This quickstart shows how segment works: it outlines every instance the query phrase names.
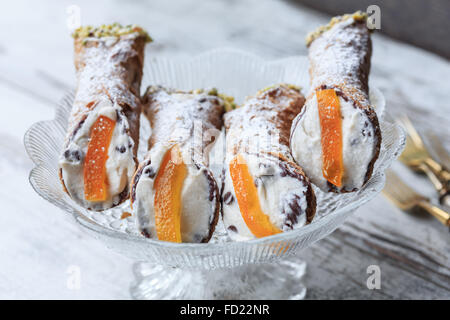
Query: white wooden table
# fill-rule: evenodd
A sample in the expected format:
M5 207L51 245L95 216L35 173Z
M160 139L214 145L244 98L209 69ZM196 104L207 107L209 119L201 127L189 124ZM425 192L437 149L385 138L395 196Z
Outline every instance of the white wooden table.
M167 1L161 0L126 2L104 1L28 1L14 0L3 4L0 13L0 105L2 113L0 120L0 227L0 298L37 299L52 298L61 299L84 298L129 299L128 287L132 278L131 269L132 261L111 251L89 237L58 209L39 197L26 181L32 165L25 152L22 142L23 133L33 122L53 118L55 105L67 89L73 87L72 43L67 26L67 6L77 3L81 9L82 23L138 23L149 31L156 41L148 47L147 56L188 56L219 47L234 47L249 51L269 59L305 54L304 37L308 31L327 21L328 17L290 2L269 0L223 1ZM316 299L450 298L449 231L432 218L408 215L393 207L381 195L362 208L332 235L304 251L303 256L309 263L306 283L309 288L307 298ZM450 65L448 61L413 47L395 42L375 33L372 80L385 94L389 113L396 114L407 112L421 130L431 130L440 137L448 150L450 146ZM402 178L413 184L417 190L429 195L434 191L422 177L416 177L397 163L395 168ZM368 265L378 265L381 269L381 290L369 290L366 286ZM74 290L68 283L73 265L81 270L81 288Z

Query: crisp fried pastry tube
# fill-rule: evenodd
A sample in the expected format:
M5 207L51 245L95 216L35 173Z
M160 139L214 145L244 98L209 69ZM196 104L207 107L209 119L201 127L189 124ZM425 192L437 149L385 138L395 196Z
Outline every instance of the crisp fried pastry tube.
M376 113L369 102L368 81L370 68L371 46L370 33L366 26L366 15L358 13L333 18L329 24L310 34L307 38L309 50L311 89L303 109L293 122L290 141L292 155L314 184L325 191L340 192L349 192L359 190L368 180L372 174L375 162L378 158L381 142L381 133Z
M316 208L316 202L314 193L308 179L304 174L302 170L293 160L288 146L291 123L294 118L302 109L305 99L298 89L287 85L277 85L261 91L251 98L247 99L243 106L225 114L224 121L226 132L226 156L223 177L222 199L223 203L222 211L224 224L231 238L238 241L268 236L293 229L312 222Z
M134 214L137 218L138 227L144 236L164 241L197 243L208 242L211 237L218 219L220 208L220 201L218 185L209 167L209 153L215 138L220 132L225 103L215 90L208 92L200 90L192 92L184 92L155 87L150 87L145 96L144 112L150 121L152 132L149 143L149 150L145 160L141 162L133 179L131 200Z
M136 154L139 138L139 121L141 106L139 95L143 64L145 44L151 39L140 27L114 24L97 28L89 27L81 27L74 32L75 64L77 79L77 86L63 150L59 160L59 175L65 191L81 206L94 210L103 210L116 206L129 197L129 185L137 165Z

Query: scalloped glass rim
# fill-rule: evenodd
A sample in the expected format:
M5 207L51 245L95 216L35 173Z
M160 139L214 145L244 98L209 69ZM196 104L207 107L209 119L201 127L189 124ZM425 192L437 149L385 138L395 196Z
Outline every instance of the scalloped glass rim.
M381 191L384 185L384 171L400 153L405 143L405 136L402 128L388 121L384 115L384 97L377 88L371 90L371 98L377 99L377 111L381 120L382 133L389 132L392 141L383 141L380 159L384 157L381 164L377 161L373 176L358 194L363 195L361 201L353 201L345 206L336 208L333 212L304 227L288 232L264 238L240 242L211 243L203 244L177 244L144 238L138 235L116 231L100 224L83 215L67 195L63 194L63 198L56 198L44 188L49 188L47 176L54 174L49 166L48 159L57 159L62 144L58 144L56 137L64 137L67 118L67 110L57 109L55 119L36 123L25 133L24 142L28 154L36 166L31 170L29 178L31 185L38 194L51 203L72 214L76 221L98 238L108 238L135 244L144 244L148 249L157 248L172 250L174 255L185 249L194 255L203 258L212 253L219 255L222 250L230 251L270 244L269 249L271 254L265 254L265 258L255 257L256 262L270 261L295 252L298 243L291 247L289 240L305 240L309 243L298 245L303 248L324 237L336 229L354 210L374 197ZM286 82L302 86L305 93L308 86L307 58L303 56L296 56L273 61L267 61L252 54L233 49L216 49L188 59L180 60L172 60L161 58L148 58L142 89L147 84L169 85L181 89L191 89L216 86L225 93L234 95L240 103L244 97L268 85L279 82ZM192 73L187 72L191 68L204 72L212 72L215 65L228 62L227 71L229 65L233 66L236 61L240 61L235 66L235 71L247 64L252 73L246 81L219 76L213 81L209 81L207 76L197 80ZM132 252L122 252L126 255L141 259L151 259L152 252L136 254ZM73 97L72 93L63 97L63 102L67 104ZM247 257L233 264L240 265L251 258ZM181 266L186 264L182 261L167 264ZM211 269L216 267L212 261Z

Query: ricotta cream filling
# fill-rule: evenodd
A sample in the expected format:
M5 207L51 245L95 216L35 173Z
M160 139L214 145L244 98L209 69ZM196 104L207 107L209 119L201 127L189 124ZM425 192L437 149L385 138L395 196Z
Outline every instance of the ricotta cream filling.
M355 108L351 101L346 101L339 95L340 109L342 120L343 150L343 158L344 172L342 181L343 185L348 192L354 189L359 189L363 186L369 163L371 162L375 154L376 139L374 129L365 112L359 108ZM320 123L316 95L307 101L301 113L294 119L291 136L291 151L294 158L298 164L302 167L306 174L314 184L324 191L328 191L327 180L323 177L322 168L322 151Z
M89 114L74 136L70 141L59 160L59 166L62 170L62 174L65 186L73 199L82 206L96 210L106 209L112 207L120 202L119 194L127 187L134 173L135 167L133 152L134 143L127 133L124 133L129 126L126 117L117 118L120 107L106 100L101 100ZM108 150L108 158L105 165L106 169L108 191L106 200L101 202L93 202L85 200L84 191L84 176L83 172L84 164L84 159L87 151L90 138L91 128L99 116L105 116L117 122L116 123ZM68 151L72 156L66 157Z
M182 242L197 243L208 237L215 214L216 208L216 198L210 201L210 191L209 182L205 174L206 167L198 169L191 159L192 154L186 144L179 145L183 161L186 165L188 171L182 187L181 196L182 205L181 220L181 232ZM138 229L149 232L151 238L157 238L156 233L154 206L155 191L153 187L154 181L157 175L164 156L172 145L156 144L151 150L149 156L150 164L143 168L142 173L136 185L136 198L133 204L133 210L137 218Z
M304 194L307 190L305 183L288 175L282 175L282 170L276 160L269 160L263 156L259 157L254 155L243 154L250 172L257 186L259 200L262 211L268 216L271 223L284 232L292 229L286 225L286 214L290 209L288 204L296 201L301 211L297 221L292 227L295 228L300 227L306 224L306 214L307 202ZM222 192L223 202L223 222L228 231L230 238L236 241L241 241L256 238L247 226L240 211L229 170L229 164L233 157L230 153L227 157L224 180L224 188ZM231 197L225 195L231 192Z

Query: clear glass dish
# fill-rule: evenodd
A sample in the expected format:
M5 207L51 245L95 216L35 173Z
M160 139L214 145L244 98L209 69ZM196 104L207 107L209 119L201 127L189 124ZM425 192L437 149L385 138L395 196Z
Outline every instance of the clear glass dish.
M175 244L145 238L138 233L132 216L121 220L122 213L129 210L129 204L99 213L91 212L79 207L63 192L57 173L57 164L64 138L73 95L69 93L61 101L54 120L38 122L27 131L24 138L26 150L36 166L30 173L29 179L32 186L39 195L72 216L81 227L94 237L104 242L106 246L138 261L133 268L137 280L131 285L131 295L135 298L159 299L186 298L199 299L222 298L284 299L284 298L299 299L305 297L306 289L301 282L307 264L296 255L303 249L331 233L352 213L359 207L376 196L383 188L385 179L384 172L403 149L405 142L404 131L385 116L384 98L379 90L372 88L370 95L379 115L383 139L380 156L375 165L373 176L360 191L341 195L322 192L315 187L318 205L316 216L311 224L296 230L260 239L243 242L232 242L226 237L226 232L220 222L210 244ZM244 98L269 85L284 82L301 86L306 93L308 89L308 61L306 57L299 56L273 61L267 61L251 54L232 49L218 49L189 59L175 60L148 57L142 88L153 83L186 90L201 88L217 87L219 91L236 97L237 102L242 102ZM140 158L145 152L146 141L150 132L148 122L142 119Z

